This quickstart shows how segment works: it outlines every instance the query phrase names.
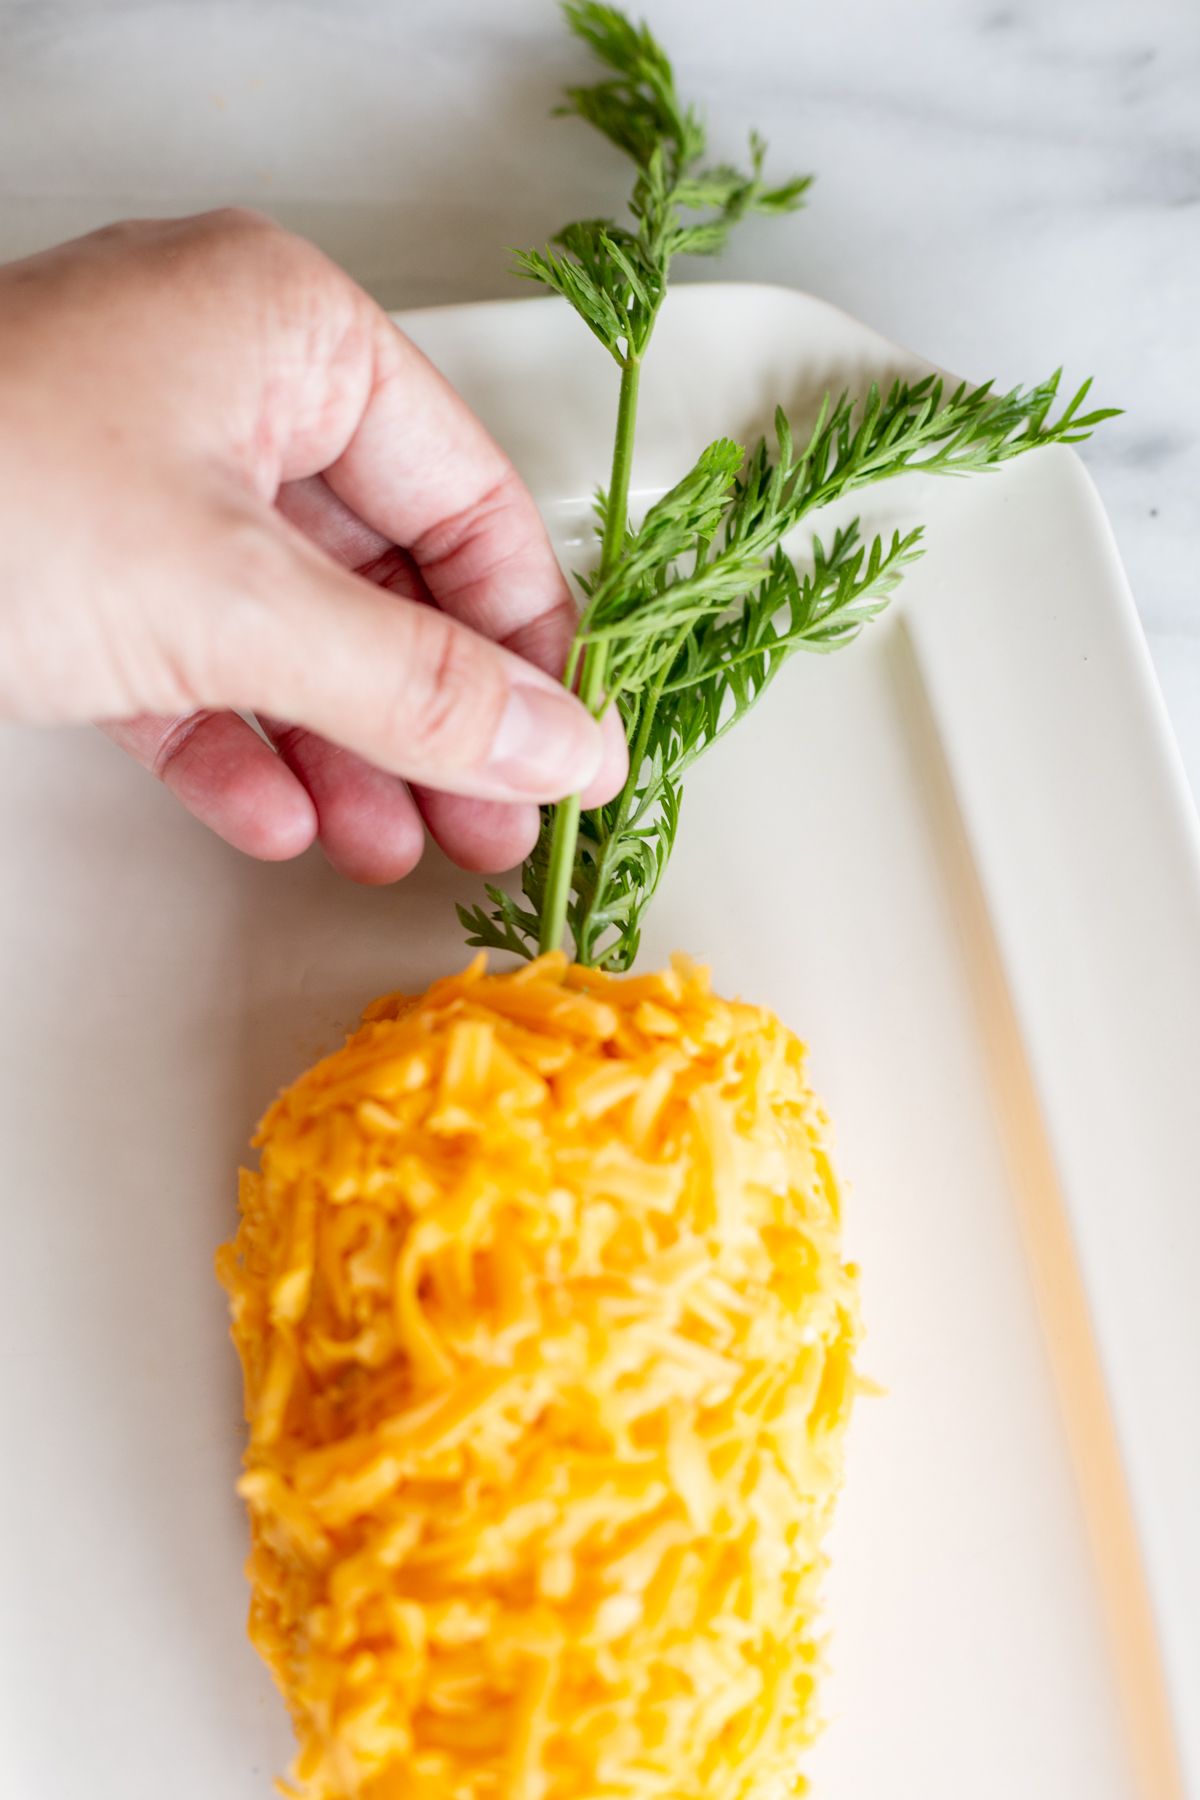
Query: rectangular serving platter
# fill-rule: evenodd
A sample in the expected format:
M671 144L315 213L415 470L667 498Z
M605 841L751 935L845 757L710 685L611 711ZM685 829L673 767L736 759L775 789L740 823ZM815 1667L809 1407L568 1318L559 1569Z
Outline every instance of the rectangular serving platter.
M970 483L911 478L865 495L867 526L924 521L929 549L889 613L845 653L794 660L752 719L690 780L676 854L642 948L647 966L680 947L710 964L719 988L771 1004L811 1045L813 1076L833 1115L868 1328L864 1370L885 1390L858 1409L829 1585L829 1727L808 1768L817 1800L1165 1800L1200 1791L1200 1114L1200 837L1121 568L1097 498L1077 457L1055 449ZM0 735L5 993L0 1119L7 1151L0 1267L0 1796L24 1800L265 1800L291 1748L281 1707L244 1639L244 1525L233 1491L242 1439L237 1374L210 1259L233 1222L234 1171L257 1116L278 1086L341 1036L375 992L424 984L464 960L452 903L478 890L434 853L401 890L354 890L312 854L288 867L255 866L210 838L138 771L89 733ZM709 438L767 430L778 400L800 425L824 391L924 366L818 300L782 290L714 284L672 293L646 371L634 507L674 481ZM616 374L601 350L557 301L444 308L401 319L516 459L569 567L591 557L590 495L607 470Z

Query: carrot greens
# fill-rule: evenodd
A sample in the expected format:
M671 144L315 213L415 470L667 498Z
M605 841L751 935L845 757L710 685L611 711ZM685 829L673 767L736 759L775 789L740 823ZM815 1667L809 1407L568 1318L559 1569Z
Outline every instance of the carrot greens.
M587 121L628 156L636 169L626 222L592 218L566 225L549 247L519 253L517 271L565 298L608 351L621 373L609 485L597 495L598 564L576 577L585 600L566 677L594 713L617 706L630 744L629 776L621 793L607 805L583 812L578 795L543 810L540 838L521 875L522 898L489 885L488 907L458 908L472 944L529 956L570 943L577 962L625 971L637 956L644 913L663 876L678 830L683 777L694 762L748 712L795 650L828 652L848 644L887 604L908 565L921 554L922 527L865 539L857 519L794 553L783 544L814 511L869 484L909 471L960 476L993 469L1030 449L1083 440L1113 409L1085 411L1089 381L1055 414L1060 372L1029 389L948 388L934 375L854 395L827 395L811 428L798 438L780 409L772 437L746 449L728 438L709 444L692 468L632 526L627 513L640 377L676 255L717 254L740 219L752 214L783 215L801 206L812 177L799 176L771 186L764 177L766 145L752 132L746 168L706 161L706 132L696 108L680 103L670 61L647 27L594 0L568 0L566 22L606 68L600 82L568 89L561 111Z

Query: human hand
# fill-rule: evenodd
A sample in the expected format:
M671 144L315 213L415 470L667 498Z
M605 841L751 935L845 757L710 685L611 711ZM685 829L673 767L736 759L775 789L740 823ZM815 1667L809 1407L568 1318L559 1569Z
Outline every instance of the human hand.
M237 847L269 860L297 855L318 835L333 865L359 881L392 881L414 867L428 831L464 868L495 869L519 863L537 835L537 804L583 787L588 804L610 797L623 779L624 744L615 717L600 728L557 681L573 630L574 606L531 498L505 457L449 385L356 285L312 246L251 214L220 212L188 220L117 225L0 271L0 717L31 722L97 722L204 822ZM237 713L255 713L272 741L270 748Z

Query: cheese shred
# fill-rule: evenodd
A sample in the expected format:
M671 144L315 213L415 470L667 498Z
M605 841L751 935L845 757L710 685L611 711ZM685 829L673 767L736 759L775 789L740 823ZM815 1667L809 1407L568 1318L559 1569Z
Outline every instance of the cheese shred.
M240 1489L252 1519L250 1631L291 1709L300 1748L284 1794L316 1800L767 1800L803 1793L802 1753L817 1732L823 1542L840 1478L843 1433L855 1391L856 1271L841 1259L839 1201L822 1110L807 1085L803 1045L766 1011L713 996L706 973L680 958L665 973L614 979L550 955L511 974L489 975L482 959L418 997L377 1001L344 1048L306 1073L272 1107L259 1130L260 1170L242 1175L240 1230L218 1259L243 1368L249 1441Z

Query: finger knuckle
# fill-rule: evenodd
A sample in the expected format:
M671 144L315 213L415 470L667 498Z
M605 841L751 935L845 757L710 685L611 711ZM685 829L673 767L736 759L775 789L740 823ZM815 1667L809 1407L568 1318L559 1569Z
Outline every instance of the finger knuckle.
M267 275L282 281L285 286L321 257L321 253L304 239L289 231L266 214L247 207L229 205L200 214L181 223L182 266L218 267L253 275L259 282Z
M155 230L154 221L134 218L119 218L97 228L90 236L92 244L124 248L139 245L153 237Z
M468 632L441 620L423 659L424 675L403 699L406 735L431 760L451 767L472 764L491 741L503 702L502 686L481 643Z
M183 712L169 719L165 724L158 742L154 747L150 765L151 771L158 780L166 781L170 773L197 734L204 725L218 716L212 708L203 707Z
M479 578L484 559L493 567L504 560L508 547L496 544L496 522L508 516L521 499L521 485L514 469L506 467L472 502L426 531L412 550L423 571L443 575L442 587L465 584Z
M268 215L254 208L240 205L226 205L196 216L195 224L198 228L232 237L271 235L284 235L283 231Z

